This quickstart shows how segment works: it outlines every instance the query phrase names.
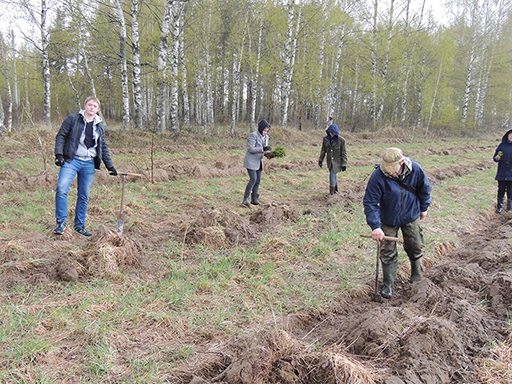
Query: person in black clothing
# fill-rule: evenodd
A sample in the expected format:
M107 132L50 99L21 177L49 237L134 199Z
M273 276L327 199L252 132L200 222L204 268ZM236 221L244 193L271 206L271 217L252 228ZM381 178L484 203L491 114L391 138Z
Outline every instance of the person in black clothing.
M508 130L504 135L501 142L496 149L493 160L498 163L497 173L495 178L498 182L497 205L496 212L500 214L503 210L505 191L507 194L507 209L508 211L512 210L512 130Z
M68 193L72 182L77 176L77 198L73 230L84 236L93 236L85 227L85 221L89 197L95 174L95 169L99 169L102 160L112 176L116 176L117 172L111 159L108 147L105 140L105 129L101 117L97 114L100 108L100 101L95 97L88 97L84 103L84 109L75 114L69 114L62 124L56 136L55 151L55 164L60 167L56 191L55 203L56 207L55 214L57 225L54 231L55 234L62 235L66 227L68 210Z

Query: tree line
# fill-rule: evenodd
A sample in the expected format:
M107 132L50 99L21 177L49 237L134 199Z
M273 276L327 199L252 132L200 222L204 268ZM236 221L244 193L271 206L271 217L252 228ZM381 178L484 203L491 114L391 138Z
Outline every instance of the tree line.
M0 15L0 21L5 27L0 37L0 64L3 74L0 78L0 130L3 134L14 127L43 122L48 126L80 108L86 96L95 95L101 100L103 117L123 123L123 129L130 129L178 132L184 129L195 129L207 133L217 126L223 126L233 134L239 125L254 127L256 122L264 118L279 126L324 128L331 120L353 132L389 126L414 129L466 132L476 129L496 129L509 127L512 107L512 0L452 0L447 3L449 18L446 26L435 19L426 0L68 0L0 0L10 11Z

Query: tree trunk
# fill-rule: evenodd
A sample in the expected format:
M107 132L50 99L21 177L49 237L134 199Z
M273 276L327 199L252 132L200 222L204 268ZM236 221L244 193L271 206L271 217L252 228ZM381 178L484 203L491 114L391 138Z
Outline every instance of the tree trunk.
M184 53L184 33L181 33L179 37L180 44L179 47L179 55L181 66L182 79L182 83L181 90L182 88L183 110L183 115L184 125L187 130L190 126L190 108L188 92L187 76L186 61L186 57ZM184 18L182 13L182 17L180 17L180 29L183 31Z
M141 75L140 43L139 22L139 0L132 0L131 12L132 30L132 38L133 70L132 68L133 77L132 81L133 89L134 117L134 128L138 130L143 130L143 107L142 98Z
M175 133L179 132L179 127L178 110L179 105L178 73L180 49L180 37L183 32L181 29L181 18L183 17L184 1L175 1L173 5L173 42L171 54L171 61L170 65L171 69L171 84L170 107L170 128L171 132Z
M172 11L171 11L174 0L166 0L163 15L161 27L159 48L158 53L157 76L156 114L156 129L161 132L165 132L166 128L166 103L165 105L167 84L166 83L166 65L169 48L168 41L172 16Z
M258 38L258 42L257 55L255 67L254 71L252 71L251 88L252 105L251 108L251 131L255 131L257 127L256 114L257 97L258 93L259 86L260 64L262 44L263 20L260 15L260 22Z
M290 100L291 85L293 77L293 72L295 60L297 43L297 38L300 26L302 10L300 3L299 5L298 14L295 29L293 28L294 22L294 1L290 0L288 3L288 35L285 46L284 68L283 73L282 98L282 123L283 127L286 127L288 123L288 111Z
M372 74L372 86L371 109L371 118L374 130L376 127L377 119L377 72L378 68L377 43L377 27L378 5L378 0L373 0L374 11L373 16L372 30L371 41L371 52Z
M384 62L382 70L381 79L383 94L379 98L379 104L377 110L377 115L376 117L377 121L380 121L382 117L384 106L384 102L386 97L387 83L387 73L389 64L390 56L390 52L393 33L392 35L393 24L394 4L394 0L390 0L390 4L388 24L387 35L387 42Z
M119 56L121 63L121 76L122 98L122 109L123 129L125 130L130 129L130 109L129 86L127 65L126 48L127 34L125 16L122 7L121 0L116 0L115 4L116 8L118 21L120 25L119 38L120 47Z
M47 21L47 5L46 0L41 0L40 24L41 40L41 50L42 58L41 62L42 70L42 74L44 86L44 104L43 109L45 125L49 128L51 128L51 102L50 67L48 50L49 42L48 38Z

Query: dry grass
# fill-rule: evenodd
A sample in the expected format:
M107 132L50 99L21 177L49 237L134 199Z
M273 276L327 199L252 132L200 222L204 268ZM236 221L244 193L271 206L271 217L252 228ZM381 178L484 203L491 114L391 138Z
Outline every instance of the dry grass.
M133 266L140 260L142 248L135 241L127 237L118 235L104 226L98 227L98 236L95 242L87 249L83 252L82 257L84 260L84 265L91 276L92 275L98 277L108 276L116 273L121 266Z
M507 341L496 346L491 349L492 357L487 359L483 360L478 373L479 378L483 383L490 384L508 384L512 383L512 332Z

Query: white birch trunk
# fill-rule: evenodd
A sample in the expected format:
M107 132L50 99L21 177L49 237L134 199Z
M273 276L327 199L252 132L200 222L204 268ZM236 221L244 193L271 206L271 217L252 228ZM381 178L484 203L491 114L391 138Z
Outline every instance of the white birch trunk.
M47 4L46 0L41 0L40 24L41 40L41 50L42 58L41 62L42 68L42 73L44 88L44 104L43 108L44 112L44 117L45 125L49 128L51 128L51 100L50 67L48 50L49 42L48 38L47 19Z
M83 58L83 62L84 68L85 71L90 84L91 90L91 95L95 97L97 96L94 78L92 75L88 62L87 53L83 47L81 47L81 54Z
M120 47L119 54L121 65L121 76L122 98L122 107L123 129L125 130L130 129L130 109L129 86L127 65L126 48L127 34L126 23L122 7L121 0L115 0L118 21L120 25L119 40Z
M143 130L143 105L142 98L141 75L140 41L139 24L139 0L132 0L131 5L132 39L132 55L133 67L132 71L133 75L132 84L133 89L134 123L134 128L138 130Z
M234 135L237 120L239 107L240 87L240 72L241 64L243 56L245 36L245 29L240 46L240 51L236 53L236 47L233 56L233 67L232 71L233 93L231 117L231 126L230 133ZM247 18L246 21L247 24Z
M5 116L4 114L3 103L0 102L0 136L4 136L5 135L7 131L4 122Z
M382 70L381 79L383 94L379 99L379 104L377 110L377 115L376 117L377 121L380 121L382 117L384 106L384 101L386 97L387 83L387 73L389 64L390 56L390 51L392 39L393 20L394 12L394 0L390 0L390 4L388 24L387 33L387 42L384 62Z
M188 92L187 73L186 63L186 59L184 51L184 33L181 33L179 37L180 44L179 47L179 54L181 66L182 80L182 84L181 91L182 89L183 109L183 115L184 125L187 130L190 126L190 108ZM182 12L182 17L180 17L180 29L183 30L184 18Z
M428 134L432 117L436 101L437 93L438 93L439 85L442 73L442 69L444 57L444 54L441 59L441 61L435 87L431 106L425 132L425 138Z
M372 74L372 87L371 110L371 118L375 129L376 124L377 110L377 73L378 67L377 58L377 27L378 5L378 0L373 0L374 11L373 16L373 20L371 40L371 52Z
M172 17L172 12L171 10L174 0L166 0L165 3L161 27L159 48L158 53L157 76L156 114L156 129L161 132L165 132L166 128L166 103L165 105L167 84L166 83L166 65L169 48L168 40L169 36Z
M10 83L10 76L8 66L4 62L4 75L6 82L7 109L7 113L6 124L4 127L9 133L12 132L13 114L12 115L13 107L13 101ZM4 121L5 117L4 114L3 105L1 109L2 116L0 116L2 126L4 125ZM0 104L2 104L1 101L0 97Z
M170 65L171 69L171 83L170 106L170 131L174 133L179 132L179 120L178 116L179 112L179 102L178 73L179 65L180 43L180 37L183 32L181 29L181 21L184 6L184 2L175 1L173 5L173 41L171 53L171 61Z
M257 97L259 86L258 88L259 78L260 64L261 56L262 40L263 24L263 20L260 16L260 24L258 38L258 42L257 55L255 69L252 73L251 88L252 103L251 110L251 131L255 131L257 129L256 112Z
M294 28L294 1L290 0L288 3L288 34L285 46L284 69L283 73L282 96L282 123L283 127L287 127L288 121L288 111L290 100L291 85L293 77L293 72L296 53L297 37L300 26L302 10L300 2L299 7L295 31Z
M343 26L341 30L339 43L338 45L336 57L334 64L333 74L331 83L328 88L327 105L327 112L326 125L331 124L335 114L335 108L338 103L339 93L340 86L338 86L338 80L341 63L342 53L344 44L345 34L345 26ZM341 77L340 82L343 81Z
M10 33L11 43L11 47L13 66L13 102L14 106L19 107L20 103L20 98L18 81L17 70L17 55L16 51L15 38L13 30L11 28Z

